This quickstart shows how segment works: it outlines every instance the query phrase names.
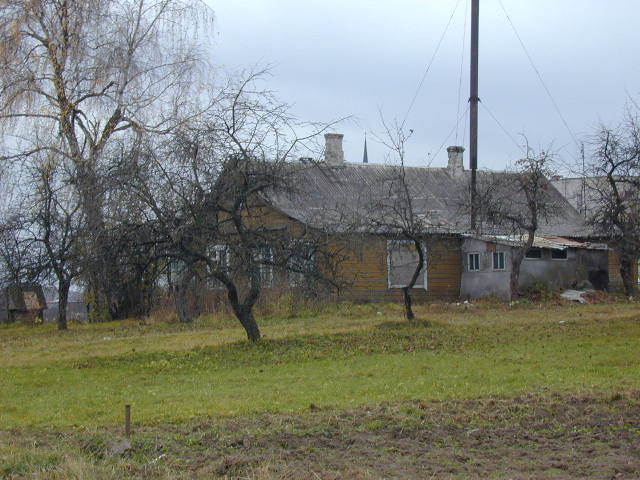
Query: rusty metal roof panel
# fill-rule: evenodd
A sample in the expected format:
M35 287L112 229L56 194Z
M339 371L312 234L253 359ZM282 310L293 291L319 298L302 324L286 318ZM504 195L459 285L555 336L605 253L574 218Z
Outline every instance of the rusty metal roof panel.
M605 250L608 248L606 244L575 241L577 240L556 236L535 236L532 247L559 250L565 250L568 248L574 248L596 250ZM526 236L508 235L465 235L468 237L488 242L492 242L500 244L513 246L522 245L526 240Z

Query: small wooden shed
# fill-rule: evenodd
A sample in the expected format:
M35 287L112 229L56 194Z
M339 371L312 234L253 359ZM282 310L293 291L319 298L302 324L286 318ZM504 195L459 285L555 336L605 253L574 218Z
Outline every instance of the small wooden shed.
M43 312L47 307L45 296L41 285L37 284L13 284L4 288L2 295L2 317L5 322L12 322L18 320L24 320L31 321L43 318Z

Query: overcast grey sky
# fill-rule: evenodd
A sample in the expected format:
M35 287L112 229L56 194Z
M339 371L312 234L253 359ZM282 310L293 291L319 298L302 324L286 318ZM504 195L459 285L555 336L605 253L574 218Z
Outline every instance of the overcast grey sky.
M406 121L406 128L415 130L408 149L407 160L411 165L446 165L446 145L468 145L468 114L456 128L459 101L461 115L467 110L469 66L469 22L470 0L341 0L208 0L216 15L212 63L234 69L272 65L272 75L266 83L284 101L293 104L293 113L302 120L328 121L347 116L352 117L335 128L343 134L347 161L361 161L364 133L368 133L369 161L382 162L386 151L372 136L381 132L379 110L388 119L404 119L414 94L455 8L451 24ZM640 99L640 51L638 45L639 0L501 0L503 5L573 134L568 131L525 54L499 0L480 0L480 90L479 167L501 169L522 155L523 133L533 147L546 149L551 143L562 161L571 162L580 156L575 140L580 141L600 122L615 122L622 117L627 94ZM462 60L462 93L458 95ZM491 112L509 134L491 117Z

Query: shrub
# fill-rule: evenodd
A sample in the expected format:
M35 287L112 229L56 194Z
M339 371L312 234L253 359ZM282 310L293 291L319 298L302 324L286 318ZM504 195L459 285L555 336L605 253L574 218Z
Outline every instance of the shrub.
M524 296L530 300L534 302L547 301L555 300L559 299L559 293L546 283L540 282L536 282L524 289Z

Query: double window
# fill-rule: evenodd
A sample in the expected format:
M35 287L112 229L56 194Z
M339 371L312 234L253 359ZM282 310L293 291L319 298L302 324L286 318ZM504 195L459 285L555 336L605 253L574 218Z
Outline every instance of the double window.
M478 252L472 252L467 254L467 267L468 271L473 272L477 272L481 271L483 267L482 262L482 255ZM496 252L492 252L491 259L492 270L505 270L505 251L498 251ZM489 258L486 258L486 261L489 261Z
M496 251L498 252L493 252L493 270L504 270L505 268L505 253L502 251Z
M256 252L255 258L258 263L258 269L261 286L271 286L273 281L273 265L274 261L272 248L268 246L259 246Z

